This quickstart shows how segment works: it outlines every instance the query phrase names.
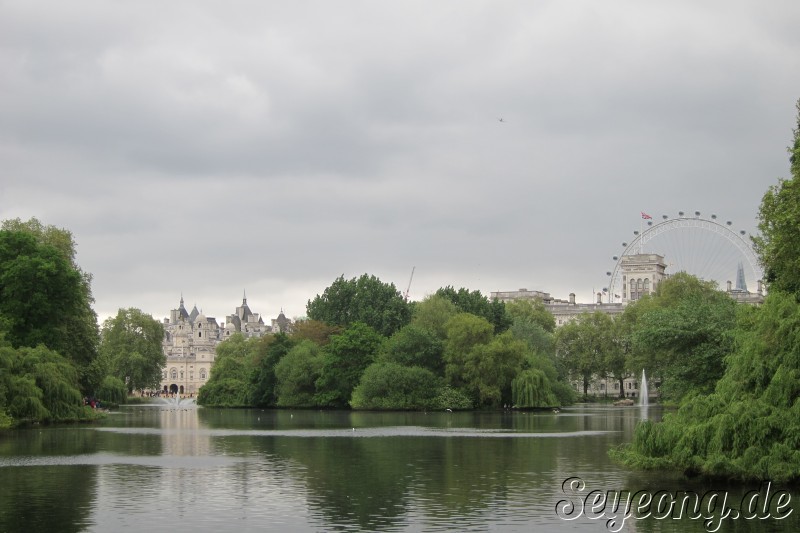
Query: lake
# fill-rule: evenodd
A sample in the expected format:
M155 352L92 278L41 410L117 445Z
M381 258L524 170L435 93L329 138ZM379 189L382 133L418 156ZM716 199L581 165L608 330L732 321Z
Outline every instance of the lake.
M644 416L659 420L662 409L581 405L555 412L467 412L391 413L301 410L221 410L200 408L185 400L177 404L161 398L157 404L122 407L94 425L39 426L0 433L0 531L48 532L97 531L288 531L584 531L709 531L798 531L797 492L774 486L730 486L693 482L680 476L627 471L607 456L608 448L630 441L635 424ZM640 502L674 499L684 491L694 491L701 509L691 518L675 519L651 505L625 519L624 504L615 512L612 500ZM743 500L752 504L753 519L744 520Z

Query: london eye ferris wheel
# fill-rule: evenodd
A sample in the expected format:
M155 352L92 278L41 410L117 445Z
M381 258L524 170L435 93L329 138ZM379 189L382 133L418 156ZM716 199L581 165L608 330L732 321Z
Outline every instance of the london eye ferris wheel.
M623 257L641 254L657 254L663 257L667 276L682 271L696 276L701 279L715 282L718 289L734 288L739 291L755 292L760 289L762 274L758 260L752 247L746 230L735 230L732 221L720 221L716 215L704 216L698 211L687 213L680 211L675 219L663 214L659 221L642 212L642 229L633 232L633 239L622 243L622 253L611 258L615 261L613 270L607 272L608 286L603 289L608 302L622 301Z

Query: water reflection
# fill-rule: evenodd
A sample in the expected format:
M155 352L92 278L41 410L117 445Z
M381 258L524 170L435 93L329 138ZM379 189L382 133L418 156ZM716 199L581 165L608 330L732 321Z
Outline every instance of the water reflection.
M625 471L608 459L607 449L629 439L641 413L640 408L578 407L555 413L498 412L494 413L387 413L308 411L216 410L182 406L156 405L125 408L96 427L54 427L14 432L0 437L0 531L102 531L126 529L169 531L179 529L257 531L320 531L343 530L376 531L516 531L567 526L588 531L605 531L604 523L585 519L565 523L554 515L564 479L579 475L589 487L606 490L686 487L686 479ZM631 522L627 527L648 531L681 531L699 524L650 521ZM660 417L660 408L651 405L649 417ZM769 527L786 528L787 524L769 522ZM737 524L726 530L747 531Z

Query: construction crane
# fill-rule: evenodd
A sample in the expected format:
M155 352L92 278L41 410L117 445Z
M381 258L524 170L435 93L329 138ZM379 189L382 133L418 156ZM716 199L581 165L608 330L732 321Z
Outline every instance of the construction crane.
M412 266L412 270L408 285L404 295L404 302L408 302L409 295L411 284L412 282L415 269L415 265L413 268Z

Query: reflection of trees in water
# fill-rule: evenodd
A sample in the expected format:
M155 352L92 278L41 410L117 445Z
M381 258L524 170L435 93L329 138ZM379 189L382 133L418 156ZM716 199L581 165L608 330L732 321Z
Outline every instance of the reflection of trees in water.
M202 425L218 429L277 430L283 433L272 435L231 434L212 438L213 453L237 456L262 456L269 466L269 473L248 468L237 469L238 485L257 484L264 475L287 491L301 491L311 512L310 521L321 521L327 530L348 529L388 530L413 524L433 528L460 524L472 527L497 522L499 515L512 516L515 508L527 516L550 517L564 479L590 470L598 475L618 469L606 455L607 448L621 443L632 430L639 411L600 407L586 412L566 410L557 415L550 412L493 412L419 413L280 410L198 410ZM604 435L557 437L481 437L479 432L499 430L529 433L592 431L612 431ZM360 437L348 434L351 427L357 432L372 428L412 427L425 426L432 436L402 435ZM347 434L336 436L313 436L314 430L346 430ZM473 437L445 436L448 429L476 433ZM294 437L282 432L295 430L304 432Z
M61 531L65 532L82 531L86 529L91 512L96 486L97 466L79 466L49 465L35 466L3 466L0 487L0 531L23 531L30 533ZM84 453L95 448L96 431L60 431L56 429L31 430L7 432L0 441L0 456L24 455L43 456L70 456Z

